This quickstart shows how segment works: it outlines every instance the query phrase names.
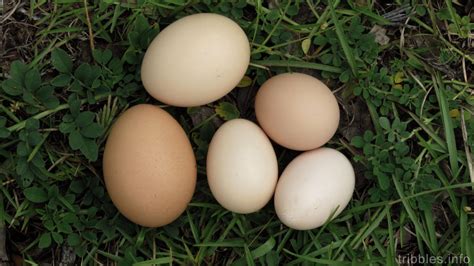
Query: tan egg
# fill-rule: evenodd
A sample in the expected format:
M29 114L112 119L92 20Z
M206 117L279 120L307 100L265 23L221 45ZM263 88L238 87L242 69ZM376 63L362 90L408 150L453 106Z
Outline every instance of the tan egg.
M215 198L224 208L237 213L251 213L259 210L265 206L272 197L277 182L278 174L278 168L276 156L271 143L265 134L257 125L250 121L243 119L234 119L225 123L217 130L210 143L207 158L207 172L208 182L212 193Z
M353 168L349 160L341 153L335 149L327 148L320 148L315 150L304 152L294 159L284 170L278 182L274 198L274 203L276 212L280 220L286 225L291 228L299 230L307 230L316 228L322 226L330 217L334 218L341 213L351 199L355 186L355 176Z
M188 16L180 19L166 27L152 42L148 48L144 57L141 69L141 76L144 87L152 97L164 103L176 106L187 107L202 105L215 101L230 92L239 82L243 77L248 67L250 59L250 48L248 39L244 31L232 20L222 15L205 13Z
M156 106L146 104L142 104L130 108L120 116L113 125L107 140L103 157L103 174L108 193L113 202L120 212L130 220L140 225L150 227L158 227L171 223L184 212L194 193L197 173L195 157L190 143L183 129L173 117L162 109Z
M327 86L316 78L305 74L297 73L287 73L273 76L263 84L256 95L255 106L255 110L258 122L270 138L279 144L287 148L295 150L309 150L317 148L328 142L336 132L339 122L340 113L337 101L335 97Z

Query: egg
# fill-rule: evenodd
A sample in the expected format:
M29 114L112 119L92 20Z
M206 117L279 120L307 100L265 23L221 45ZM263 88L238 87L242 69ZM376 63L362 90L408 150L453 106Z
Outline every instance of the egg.
M155 105L141 104L130 108L121 115L112 126L105 147L103 158L103 172L105 184L109 195L117 209L127 218L133 222L146 227L159 227L170 223L176 219L184 212L194 193L197 175L196 162L192 147L183 129L173 117L164 110Z
M257 119L260 125L269 137L277 143L289 149L305 151L314 149L323 145L330 140L337 130L340 115L337 100L331 91L324 83L313 77L305 74L297 73L285 73L273 77L267 80L261 87L257 93L255 101L255 111Z
M299 230L307 230L316 228L322 226L330 217L334 218L341 213L351 199L355 186L355 176L353 168L349 160L340 152L334 149L328 148L320 148L315 150L304 152L291 161L283 172L278 182L274 198L274 204L276 212L280 220L286 225L291 228Z
M250 46L247 36L237 23L222 15L207 13L202 13L183 17L168 26L156 36L147 49L141 67L141 78L145 88L151 96L164 103L175 106L188 107L203 105L215 101L230 92L242 79L248 67L250 59Z
M230 211L243 214L255 212L264 207L272 197L274 192L278 177L278 166L276 156L270 141L262 130L254 123L248 120L242 119L234 119L223 124L216 132L211 141L209 146L206 165L208 182L212 193L216 200L225 208Z

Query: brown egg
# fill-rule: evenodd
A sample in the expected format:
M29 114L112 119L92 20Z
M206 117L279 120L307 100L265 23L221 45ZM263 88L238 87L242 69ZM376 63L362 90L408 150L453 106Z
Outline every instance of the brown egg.
M130 108L120 116L114 124L108 137L103 157L103 174L108 193L115 205L122 214L130 220L140 225L150 227L158 227L171 223L184 212L194 193L197 173L196 162L192 147L183 129L172 116L157 106L142 104Z
M263 84L256 95L255 106L256 117L259 123L268 136L277 143L287 148L295 150L309 150L317 148L325 144L335 133L338 127L340 114L337 100L331 91L324 83L313 77L305 74L297 73L286 73L272 77Z

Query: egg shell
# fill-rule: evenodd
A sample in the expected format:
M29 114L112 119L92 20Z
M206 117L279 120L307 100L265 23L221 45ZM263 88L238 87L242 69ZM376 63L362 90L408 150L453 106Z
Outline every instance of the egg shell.
M275 76L267 80L261 87L256 95L255 106L256 117L260 125L269 137L279 144L287 148L301 151L314 149L323 145L330 140L337 130L340 115L337 100L331 91L324 83L313 77L305 74L297 73L283 73Z
M243 119L234 119L225 123L217 130L210 143L207 158L207 172L208 182L212 193L216 200L225 208L231 211L242 214L256 212L265 206L272 197L277 182L278 174L278 166L276 156L270 141L261 129L253 122Z
M152 97L164 103L176 106L187 107L203 105L219 99L231 91L242 79L248 67L250 59L250 46L247 36L240 26L230 19L222 15L207 13L202 13L184 17L171 24L161 31L148 47L143 60L141 70L141 76L144 87Z
M141 104L130 108L121 115L113 125L107 140L103 157L103 171L106 188L110 197L117 208L126 218L140 225L150 227L159 227L170 223L176 219L184 212L194 193L197 175L196 162L192 147L183 129L173 117L164 110L155 105Z
M304 230L313 229L322 226L331 216L334 212L333 218L340 214L347 205L352 197L355 185L355 176L353 168L349 160L341 153L335 149L327 148L321 148L314 150L305 152L296 157L284 170L278 182L275 193L274 202L276 212L280 220L286 225L291 228L299 230Z

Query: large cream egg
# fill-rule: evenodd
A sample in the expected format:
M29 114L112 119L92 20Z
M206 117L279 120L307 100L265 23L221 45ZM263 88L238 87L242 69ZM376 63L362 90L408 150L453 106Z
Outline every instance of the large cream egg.
M256 95L255 106L255 110L258 122L270 138L279 144L287 148L295 150L309 150L317 148L328 142L335 133L338 127L340 114L337 100L331 91L324 83L313 77L305 74L297 73L287 73L273 76L263 84Z
M250 47L248 39L244 31L232 20L222 15L207 13L202 13L184 17L171 24L161 31L148 47L142 63L141 72L142 81L145 88L151 96L164 103L176 106L187 107L202 105L215 101L228 93L240 82L248 67L250 59Z
M327 148L320 148L315 150L304 152L294 159L284 170L278 182L275 193L274 202L276 212L280 220L286 225L291 228L299 230L307 230L316 228L322 226L330 217L334 218L341 213L351 199L355 186L355 176L353 168L349 160L341 153L335 149Z
M277 159L271 143L263 131L257 125L250 121L243 119L234 119L225 123L217 130L210 143L207 158L207 172L208 182L212 193L216 200L225 208L231 211L242 214L255 212L263 208L272 197L278 178L278 168Z
M150 227L159 227L170 223L176 219L184 212L194 193L197 173L195 157L190 143L183 129L173 117L162 109L156 106L145 104L141 104L130 108L121 115L113 125L107 140L103 157L103 171L106 188L114 204L122 214L130 220L140 225Z

